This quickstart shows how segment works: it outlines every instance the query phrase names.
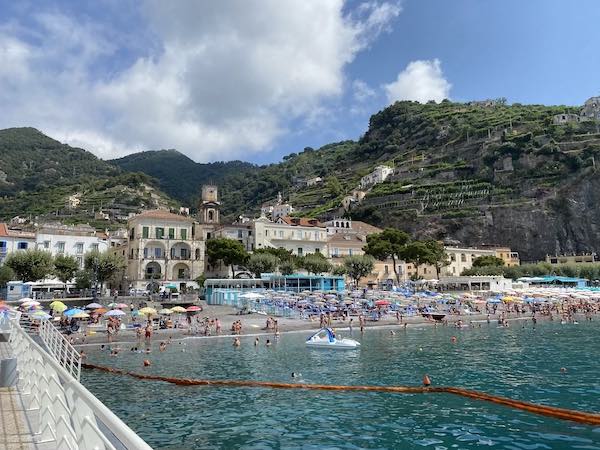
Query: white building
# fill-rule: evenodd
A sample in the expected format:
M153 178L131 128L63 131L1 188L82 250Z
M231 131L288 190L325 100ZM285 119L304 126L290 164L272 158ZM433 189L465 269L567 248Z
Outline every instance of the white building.
M320 177L314 177L306 180L306 185L307 187L311 187L323 182L323 179Z
M365 188L380 183L384 182L388 177L394 173L394 169L388 166L384 165L379 165L369 174L361 178L360 185L361 188Z
M294 209L291 204L290 204L286 202L286 203L277 204L273 206L272 213L271 212L272 220L275 220L274 221L281 217L289 216L294 210Z
M38 227L36 234L36 248L50 252L53 256L62 255L67 255L74 256L77 260L80 268L84 268L84 256L87 252L94 251L104 252L109 248L108 237L105 233L99 233L89 225L44 224Z
M327 229L316 219L301 218L281 217L274 222L263 216L253 222L254 232L254 249L269 248L284 248L299 256L305 255L311 253L321 253L326 256L327 254Z
M231 225L223 225L214 231L214 236L218 238L225 238L235 240L243 244L246 251L250 252L254 250L253 227L251 223L236 223Z
M0 266L6 257L13 252L24 250L35 247L35 233L18 230L9 228L6 223L0 223Z

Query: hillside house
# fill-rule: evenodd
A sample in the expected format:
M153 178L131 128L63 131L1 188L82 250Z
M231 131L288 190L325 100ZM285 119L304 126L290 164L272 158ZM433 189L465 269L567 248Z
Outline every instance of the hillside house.
M388 177L394 173L394 169L388 166L384 165L379 165L369 174L361 178L360 185L361 188L365 188L384 182Z
M566 113L562 114L558 114L553 116L553 124L556 125L564 125L570 123L578 123L580 120L580 116L576 114L569 114Z
M596 120L600 121L600 96L595 96L597 97L592 97L585 102L580 114L580 121L587 121Z

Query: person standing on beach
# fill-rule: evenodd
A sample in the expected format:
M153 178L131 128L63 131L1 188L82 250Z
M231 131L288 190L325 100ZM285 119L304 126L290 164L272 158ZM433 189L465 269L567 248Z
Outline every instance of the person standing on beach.
M153 329L152 330L152 325L150 321L148 321L148 323L145 328L145 339L147 340L151 340Z
M217 317L215 320L215 325L216 333L218 336L221 332L221 323L219 319Z

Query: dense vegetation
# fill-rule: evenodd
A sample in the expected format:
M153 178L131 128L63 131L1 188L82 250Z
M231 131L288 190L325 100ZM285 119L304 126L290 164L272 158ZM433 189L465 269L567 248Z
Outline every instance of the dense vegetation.
M31 128L13 128L0 131L0 219L8 219L18 215L57 219L67 223L89 223L100 228L109 227L114 224L103 219L99 220L94 218L94 213L103 209L116 211L125 215L129 212L136 212L143 208L161 205L174 205L175 203L153 187L155 181L146 174L138 172L126 172L82 149L74 148L56 141ZM73 208L68 207L68 197L78 193L79 204Z

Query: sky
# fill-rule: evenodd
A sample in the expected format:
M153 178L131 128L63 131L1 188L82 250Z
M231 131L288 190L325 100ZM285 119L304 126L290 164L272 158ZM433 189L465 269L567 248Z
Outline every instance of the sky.
M0 128L31 126L60 141L89 150L105 160L140 151L175 148L199 163L238 159L258 163L278 162L286 154L343 140L359 138L367 129L370 116L397 100L438 101L448 98L456 102L506 96L508 102L579 105L592 95L600 95L600 35L597 31L600 3L596 0L178 0L18 1L0 0Z

